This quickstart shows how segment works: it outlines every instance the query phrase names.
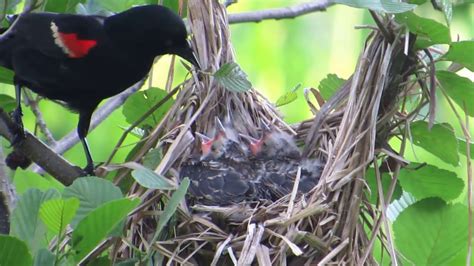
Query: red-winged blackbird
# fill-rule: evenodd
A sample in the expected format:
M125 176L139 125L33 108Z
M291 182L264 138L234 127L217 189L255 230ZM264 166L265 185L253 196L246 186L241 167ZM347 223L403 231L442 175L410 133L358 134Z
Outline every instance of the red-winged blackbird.
M187 33L183 20L169 9L158 5L135 7L124 12L108 17L45 13L31 13L20 16L9 33L0 43L0 65L13 70L15 74L13 81L16 89L17 107L13 114L13 118L19 126L17 141L23 136L20 100L21 88L26 87L37 93L50 99L65 103L70 109L79 113L77 131L86 153L87 163L85 170L89 174L93 172L93 161L85 138L88 132L91 116L95 109L102 100L121 92L147 75L156 56L166 54L176 54L198 67L199 65L187 40Z

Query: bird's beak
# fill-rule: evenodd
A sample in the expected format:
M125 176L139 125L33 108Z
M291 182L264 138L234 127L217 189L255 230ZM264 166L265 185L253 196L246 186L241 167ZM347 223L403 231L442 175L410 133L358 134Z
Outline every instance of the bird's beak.
M196 68L201 69L201 67L197 58L194 53L193 49L192 49L190 44L188 44L188 45L181 49L176 54L190 63L196 67Z

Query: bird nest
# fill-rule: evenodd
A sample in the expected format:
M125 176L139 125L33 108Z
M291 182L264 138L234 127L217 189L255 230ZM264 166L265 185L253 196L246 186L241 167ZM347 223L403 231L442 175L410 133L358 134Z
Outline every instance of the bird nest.
M129 244L117 244L118 257L126 258L137 251L129 248L130 243L142 250L155 250L162 262L197 265L257 264L262 265L307 263L374 264L372 251L375 240L379 239L385 246L390 246L390 235L380 230L385 213L368 202L365 175L370 164L377 166L378 159L393 159L397 162L404 160L385 145L406 117L398 113L398 101L408 93L407 76L414 71L411 47L414 40L402 35L398 25L388 20L379 24L384 29L374 30L369 36L354 73L332 98L322 104L318 111L310 101L309 106L316 116L292 127L285 124L275 107L255 90L239 93L229 91L217 83L212 75L195 73L182 87L172 108L150 135L161 137L157 145L165 151L163 159L154 172L164 175L177 184L181 181L179 175L181 165L199 150L199 142L194 140L193 132L211 132L215 125L215 117L224 117L232 112L233 123L239 133L255 136L259 134L262 120L298 137L299 143L303 143L303 156L318 159L325 162L319 183L307 194L298 193L296 176L295 188L289 194L271 202L249 203L245 202L224 206L190 205L183 201L165 229L158 237L153 237L160 216L170 197L168 191L145 190L136 186L131 194L141 194L143 199L142 211L136 213L128 222ZM194 34L192 41L203 69L212 73L225 63L234 61L225 8L216 1L189 1L188 21ZM382 196L379 200L383 207L386 199Z

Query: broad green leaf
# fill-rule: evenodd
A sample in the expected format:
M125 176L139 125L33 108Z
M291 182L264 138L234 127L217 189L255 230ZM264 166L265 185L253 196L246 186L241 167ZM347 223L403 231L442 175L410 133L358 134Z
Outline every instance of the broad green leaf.
M122 110L127 122L131 124L140 118L149 110L153 107L169 93L161 89L157 88L149 88L149 89L137 92L127 99ZM153 112L153 114L149 116L140 124L141 126L148 125L149 127L153 127L160 122L163 117L169 109L173 104L174 100L170 98L159 108Z
M13 84L13 75L14 75L13 71L10 70L0 66L0 83L11 84Z
M400 13L412 10L416 7L416 5L400 2L389 0L336 0L333 2L357 8L364 8L370 9L376 11L388 13Z
M420 167L421 164L413 163L408 166L400 170L399 176L399 180L404 191L409 192L419 200L431 197L438 197L446 201L450 201L455 199L462 193L464 186L463 180L457 177L456 173L447 170L441 169L431 165L425 165Z
M474 82L473 82L467 78L463 77L451 72L447 71L436 71L436 77L440 84L446 91L450 98L459 105L461 109L466 111L469 116L474 117Z
M339 90L346 80L338 77L336 74L328 74L327 77L320 81L319 87L318 88L321 94L325 100L329 100L335 93L335 92Z
M421 5L427 2L429 0L408 0L410 1L406 1L411 4Z
M451 23L453 12L453 5L452 0L434 0L434 1L439 8L441 8L441 12L442 11L446 21L448 25Z
M424 121L417 121L411 124L411 129L412 139L414 144L421 147L439 158L444 161L455 166L459 166L458 143L453 129L450 124L444 123L438 124L434 124L431 130L428 129L428 123Z
M102 0L100 1L94 1L101 5L104 9L114 12L120 12L129 9L134 6L138 5L155 4L158 2L155 0L119 0L121 1L113 0Z
M26 243L15 237L4 235L0 235L0 265L4 265L7 266L11 265L18 266L28 266L32 265L32 258L27 246Z
M41 206L39 212L40 217L49 230L56 235L62 235L67 226L72 220L76 212L79 207L79 199L75 198L70 198L68 199L54 199L44 202Z
M379 195L378 194L378 187L374 169L372 168L371 168L367 171L366 176L366 181L370 189L371 194L369 195L369 199L370 203L375 204L377 204ZM386 199L386 196L391 183L392 179L389 173L383 173L381 179L382 184L382 188L384 195L384 199ZM402 190L399 183L397 182L396 182L394 191L390 202L391 202L399 198L402 194Z
M430 46L436 44L447 44L451 43L450 31L448 27L434 20L425 18L418 16L412 12L407 12L395 15L396 20L400 23L407 25L410 31L417 34L416 45L417 48L422 49Z
M83 177L74 181L72 185L66 188L63 193L63 198L77 198L80 202L79 208L76 215L71 223L71 227L75 228L81 219L82 220L88 213L105 203L114 200L123 198L123 195L120 189L108 180L92 176L90 177Z
M43 192L37 189L30 189L21 196L16 207L13 211L11 218L11 235L16 236L27 243L30 251L34 252L40 248L47 247L47 239L45 239L46 232L46 228L39 218L39 210L42 203L49 200L60 196L56 190L50 190Z
M189 186L190 182L188 178L184 178L181 182L179 188L175 191L165 207L162 214L159 219L157 227L155 232L155 236L158 236L161 232L164 227L175 213L177 208L182 200L185 198L186 193Z
M76 262L78 262L100 243L100 242L106 238L127 215L131 211L140 203L140 199L120 199L105 203L92 211L83 219L78 224L72 235L72 248L77 252L75 256Z
M296 100L297 98L297 93L294 91L290 91L286 93L278 98L275 104L277 108L278 107L283 106L288 104Z
M162 4L166 7L170 8L172 10L176 13L178 14L180 9L180 3L182 2L183 7L181 11L182 11L181 17L186 17L187 15L187 10L188 0L179 1L175 0L163 0Z
M149 169L156 169L156 168L159 164L161 161L163 156L162 151L161 149L157 148L152 148L154 149L150 149L143 159L143 166Z
M30 189L38 189L42 191L46 191L53 188L61 192L64 188L64 185L57 180L49 176L42 176L27 169L26 170L20 169L15 170L15 174L13 182L16 188L17 192L21 195Z
M131 173L133 178L142 186L146 188L165 190L169 190L174 189L176 188L164 177L155 173L155 172L147 168L143 167L137 167Z
M447 265L467 243L468 218L467 216L468 212L467 207L461 204L448 205L438 198L428 198L411 205L400 214L393 225L396 246L398 251L414 265Z
M215 80L222 86L230 91L235 92L244 92L250 90L252 86L251 82L247 78L246 73L242 70L238 64L234 62L230 62L225 64L221 66L221 68L214 73Z
M33 265L36 266L54 266L55 260L55 256L52 252L45 248L41 248L37 253L34 258L34 262Z
M9 113L13 111L16 107L16 99L8 95L2 94L0 94L0 108L4 110L5 112Z
M46 5L44 11L58 13L74 13L76 7L79 3L83 3L86 1L84 0L46 0Z
M451 43L448 52L444 55L444 59L458 63L462 65L468 69L472 71L474 71L474 41L462 41L458 42L455 42Z

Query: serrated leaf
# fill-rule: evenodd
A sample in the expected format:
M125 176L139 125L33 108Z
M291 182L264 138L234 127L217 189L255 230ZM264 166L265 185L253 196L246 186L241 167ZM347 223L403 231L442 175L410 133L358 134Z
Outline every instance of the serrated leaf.
M131 124L140 118L149 110L153 107L169 93L159 88L149 88L149 89L137 92L128 98L123 107L122 112L125 117L127 122ZM159 123L169 109L173 104L174 100L170 98L161 106L143 121L140 125L142 128L146 126L153 127Z
M0 94L0 106L5 112L9 113L13 111L16 107L16 99L8 95L2 94Z
M62 235L67 226L72 220L76 212L79 207L79 199L75 198L70 198L68 199L54 199L44 202L41 206L39 212L40 217L49 230L56 235Z
M10 236L0 235L0 265L28 266L32 265L32 258L27 247L26 243L17 238Z
M459 166L458 144L457 139L454 133L454 129L449 124L445 123L438 124L434 124L430 131L428 128L428 123L423 121L417 121L411 124L411 129L412 139L414 144L421 147L439 158L444 161L455 166Z
M369 198L369 202L373 204L377 204L379 195L378 194L378 187L374 169L372 168L366 172L366 181L370 189L371 194L370 194ZM382 188L384 195L384 199L385 199L392 180L391 176L387 173L383 173L381 178ZM394 191L391 200L391 202L399 198L402 194L402 190L399 183L397 182L396 182Z
M428 198L414 204L405 209L398 217L393 225L395 242L398 251L414 265L447 265L461 251L461 247L465 246L467 242L467 234L468 226L467 207L461 204L448 205L438 198Z
M175 214L176 210L180 203L185 197L187 190L189 186L190 182L188 178L184 178L181 182L181 183L177 190L175 191L165 207L162 214L159 219L157 227L155 232L155 236L160 234L160 233L171 217Z
M340 88L346 81L345 79L340 78L335 74L328 74L327 77L320 81L319 87L318 88L321 94L325 100L327 100L331 98Z
M174 189L176 188L168 182L166 178L162 176L157 174L153 171L149 169L142 166L137 165L132 169L134 169L131 174L133 178L142 186L146 188L165 190L169 190Z
M380 12L391 13L395 14L396 13L400 13L412 10L416 7L416 5L400 2L389 0L336 0L333 2L357 8L361 8L368 9Z
M131 211L140 203L140 199L129 200L131 199L120 199L105 203L92 211L83 219L78 224L72 235L72 247L76 252L75 258L77 263L78 262L91 251L95 248L95 246L105 239L127 215Z
M464 182L453 172L430 165L426 165L419 167L421 164L413 163L408 166L400 170L399 176L399 180L404 191L409 192L419 200L431 197L438 197L446 201L450 201L455 199L462 193L464 186Z
M474 71L474 41L462 41L458 42L455 42L451 43L448 52L444 55L444 59L458 63L462 65L468 69L472 71Z
M252 86L251 82L247 78L246 73L242 70L238 64L234 62L230 62L225 64L221 66L221 68L214 73L215 80L222 86L230 91L235 92L244 92L250 90Z
M123 195L120 189L108 180L91 176L89 177L83 177L75 180L71 186L64 188L63 197L66 198L77 198L80 202L76 215L70 224L74 229L81 220L89 213L106 202L123 198Z
M461 110L466 110L468 116L474 117L474 82L473 82L467 78L463 77L451 72L447 71L436 71L436 77L449 96L456 104L460 106Z
M39 217L39 210L42 203L51 199L60 197L60 193L55 190L50 190L43 192L37 189L30 189L21 196L15 209L13 210L11 218L11 230L10 234L17 237L26 242L29 248L33 253L37 250L43 247L47 247L47 239L45 239L46 229L45 225L41 221Z
M406 12L404 13L395 15L397 22L401 23L406 25L411 32L417 34L417 37L415 45L417 48L422 49L430 46L436 44L447 44L451 43L450 31L448 27L434 20L425 18L418 16L412 12Z

